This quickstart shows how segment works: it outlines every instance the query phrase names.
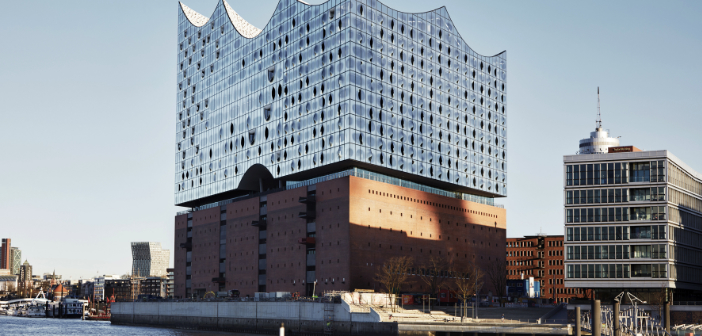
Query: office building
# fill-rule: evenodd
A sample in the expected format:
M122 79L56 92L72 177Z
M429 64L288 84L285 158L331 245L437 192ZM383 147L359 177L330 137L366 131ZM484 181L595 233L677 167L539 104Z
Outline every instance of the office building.
M268 25L261 30L250 25L222 0L208 19L180 3L179 11L174 202L192 209L175 217L175 297L190 297L212 291L239 289L244 296L260 291L292 291L310 295L315 281L319 290L379 287L373 280L377 268L390 256L414 256L418 265L432 257L488 263L504 257L505 211L494 204L494 198L507 196L506 155L506 53L485 57L471 50L457 32L445 8L419 14L401 13L376 1L332 0L314 7L294 0L281 0Z
M139 285L140 289L139 293L139 297L156 298L167 298L167 288L168 278L162 277L150 277L141 280Z
M551 300L558 303L568 303L570 299L578 297L587 298L587 293L577 288L565 288L564 283L564 235L557 235L536 234L537 235L506 239L507 255L507 277L510 281L523 280L533 277L535 281L539 283L540 298Z
M0 246L0 269L11 269L11 264L12 260L11 253L11 239L9 238L4 238L2 239L2 243Z
M105 299L114 299L115 302L124 302L133 301L136 297L132 297L132 281L129 279L105 279L104 282L104 291Z
M11 247L11 259L10 266L11 274L15 275L19 275L20 271L22 255L20 249L16 247Z
M133 261L132 272L133 275L139 277L160 277L167 276L167 270L170 260L170 251L161 248L161 243L149 242L132 242L131 244Z
M656 301L655 296L664 295L668 301L681 296L692 301L702 289L702 266L699 261L702 249L702 176L667 150L642 151L632 146L602 146L585 154L564 156L564 178L566 278L566 288L588 288L595 291L597 298L608 301L624 290L633 292L644 300ZM603 132L600 125L596 132Z

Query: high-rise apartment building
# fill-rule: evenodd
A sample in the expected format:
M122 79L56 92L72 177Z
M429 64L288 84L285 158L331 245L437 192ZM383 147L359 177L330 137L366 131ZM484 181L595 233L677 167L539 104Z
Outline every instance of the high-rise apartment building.
M133 261L132 272L133 275L139 277L167 277L167 271L170 261L170 251L162 248L161 243L149 242L132 242L131 244Z
M585 154L564 156L564 178L566 278L566 288L589 288L595 291L597 298L609 301L623 290L635 292L645 301L653 295L664 295L668 301L673 297L685 297L690 301L702 287L702 267L698 257L702 252L702 176L667 150L641 151L634 146L616 147L607 146Z
M375 271L390 255L415 255L418 272L429 257L489 263L504 257L505 211L493 199L507 195L506 156L506 53L486 57L471 50L457 32L445 8L419 14L402 13L375 1L332 0L316 6L293 0L281 0L267 26L261 30L250 25L222 0L208 19L182 4L179 12L174 204L193 208L176 217L175 297L188 297L212 290L240 289L242 295L281 290L311 293L315 280L319 289L373 288Z
M30 288L33 286L33 281L32 266L25 259L25 262L21 265L20 270L18 282L18 286L23 289Z
M10 266L11 274L18 275L20 274L21 261L22 257L21 251L20 249L16 247L12 247L11 250L11 259Z
M11 269L11 264L12 260L11 253L11 239L9 238L4 238L2 239L2 243L0 246L0 269Z

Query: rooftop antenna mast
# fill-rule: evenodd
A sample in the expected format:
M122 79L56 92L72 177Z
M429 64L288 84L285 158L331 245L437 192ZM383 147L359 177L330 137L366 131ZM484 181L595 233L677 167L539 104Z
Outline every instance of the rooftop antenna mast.
M596 123L597 129L600 129L602 124L601 118L600 107L600 96L599 87L597 88L598 102L597 107L598 111L598 115Z

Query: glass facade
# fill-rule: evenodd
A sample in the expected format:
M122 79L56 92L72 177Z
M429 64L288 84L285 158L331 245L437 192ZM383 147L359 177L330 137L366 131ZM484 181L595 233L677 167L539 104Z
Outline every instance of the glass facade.
M298 173L360 162L370 167L400 172L425 184L455 185L457 190L495 197L507 196L506 111L506 53L485 57L471 50L455 29L445 8L416 14L398 12L376 1L331 0L321 5L309 5L293 0L281 0L266 27L260 30L247 23L222 0L209 19L179 4L175 163L175 204L185 204L240 188L245 173L254 165L262 165L276 179L295 180Z
M132 275L142 277L152 277L156 276L160 277L164 277L168 275L167 271L170 261L170 251L161 248L161 243L147 242L132 242L131 245L133 262L132 269Z
M635 288L639 286L658 289L662 286L674 288L702 288L702 268L699 263L702 252L702 217L698 213L702 208L702 177L666 151L637 152L566 156L564 161L564 206L566 287L608 288ZM628 280L636 279L645 280L650 278L664 281L632 283ZM609 280L605 282L592 281L597 278L610 279L630 279L621 282ZM672 287L668 281L685 282Z

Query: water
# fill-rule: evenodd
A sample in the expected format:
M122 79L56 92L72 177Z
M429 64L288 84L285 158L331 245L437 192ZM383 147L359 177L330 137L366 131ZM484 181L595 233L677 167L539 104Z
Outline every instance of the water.
M203 331L183 330L158 328L134 326L129 326L113 325L109 322L105 321L85 321L77 319L35 318L30 318L6 316L0 316L0 335L40 335L44 336L51 335L120 335L167 336L193 336L206 335L210 336L221 335L226 335L249 336L249 334L236 334L220 332Z

